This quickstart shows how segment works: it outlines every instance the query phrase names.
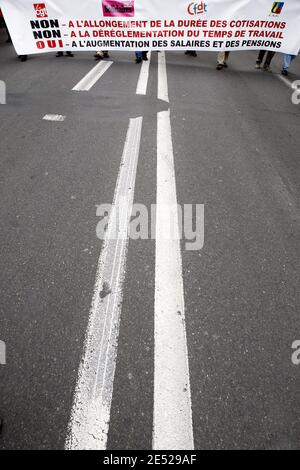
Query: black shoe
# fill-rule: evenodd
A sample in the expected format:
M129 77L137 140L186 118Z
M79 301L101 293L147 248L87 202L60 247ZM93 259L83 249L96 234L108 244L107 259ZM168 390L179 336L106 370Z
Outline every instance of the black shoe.
M140 64L142 62L142 58L137 58L135 62L137 63L135 64Z
M108 52L106 51L104 52L103 53L103 58L110 58L110 56Z
M7 44L11 44L12 43L12 39L10 38L9 37L6 41Z
M197 55L196 51L191 51L190 54L190 56L195 57L197 57Z
M147 61L148 61L147 52L143 52L142 55L142 60Z
M218 64L216 68L218 70L222 70L224 66L223 64Z
M66 54L68 57L74 57L74 55L71 51L67 51Z
M101 55L97 53L94 55L95 60L99 60L98 61L102 60L102 55Z
M188 55L192 54L191 53L191 51L187 51L183 54Z
M270 65L264 65L263 70L266 72L271 72L271 68Z
M60 52L57 52L56 56L57 58L62 57L63 57L64 53L63 55L63 52L59 51Z
M19 58L21 62L23 62L27 61L28 57L27 55L20 55Z
M286 69L282 69L281 74L284 76L288 76L288 71Z
M225 61L223 65L224 68L228 68L228 65Z

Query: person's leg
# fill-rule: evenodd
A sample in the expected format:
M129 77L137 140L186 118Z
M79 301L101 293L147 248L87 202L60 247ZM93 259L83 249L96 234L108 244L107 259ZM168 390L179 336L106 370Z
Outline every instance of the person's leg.
M273 58L275 56L276 52L272 51L269 51L267 54L266 59L264 65L264 69L266 70L270 70L270 66Z
M109 51L106 50L101 52L103 52L103 57L105 58L109 58L110 56L109 55Z
M142 54L142 58L144 61L148 61L147 53L149 53L147 51L143 51Z
M296 55L284 54L283 57L283 63L282 70L282 74L286 76L287 74L288 76L288 70L292 62L296 57Z
M289 69L291 62L291 55L289 54L284 54L283 57L283 65L282 69L285 71L287 71Z
M217 70L222 70L225 64L226 64L225 60L226 56L226 52L224 51L220 52L219 51L217 58L218 65L217 66Z
M258 57L256 63L256 68L260 68L260 67L262 63L266 52L265 50L261 50L258 55Z
M225 61L225 51L221 51L223 52L219 52L217 58L217 60L218 64L223 65Z
M68 57L74 57L74 56L73 52L69 51L67 51L66 54Z
M136 58L136 62L137 64L142 62L143 58L143 53L141 51L137 51L136 53L135 51Z
M64 51L58 51L56 54L57 59L58 57L62 57L64 55L63 52Z
M229 58L230 52L231 51L225 51L224 60L223 66L227 68L228 67L227 62Z

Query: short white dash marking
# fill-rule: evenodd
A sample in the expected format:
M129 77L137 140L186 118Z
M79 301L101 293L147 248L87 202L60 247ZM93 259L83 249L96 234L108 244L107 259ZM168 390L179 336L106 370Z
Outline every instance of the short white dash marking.
M72 90L75 91L89 91L95 84L104 74L109 68L113 63L113 61L102 61L94 67L93 68Z
M63 122L66 118L66 116L60 115L50 114L48 114L43 117L43 120L50 121Z
M169 240L164 237L167 230L168 218L166 212L167 208L177 207L176 183L170 117L170 111L158 113L157 156L157 208L156 231L155 305L155 353L154 376L154 413L153 450L193 450L194 446L193 433L191 399L185 317L185 313L181 255L179 233L179 224L177 212L173 213L175 229L177 233Z
M128 229L134 198L134 191L141 136L142 124L142 116L130 121L114 198L113 206L98 266L94 294L85 344L85 353L80 367L66 445L66 449L79 450L106 450L116 362L122 299L122 290L126 267L128 240ZM116 226L118 212L122 214L121 220L118 220L118 232L114 237L110 236Z
M148 55L148 61L143 61L141 68L137 86L136 93L138 95L146 95L147 91L148 81L149 77L149 73L151 58L151 51Z
M158 54L158 99L168 102L169 102L168 86L167 79L166 58L164 50L163 52L159 53Z

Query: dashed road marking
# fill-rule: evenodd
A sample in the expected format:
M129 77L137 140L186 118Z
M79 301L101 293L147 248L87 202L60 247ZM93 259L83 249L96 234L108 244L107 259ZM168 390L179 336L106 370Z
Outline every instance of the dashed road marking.
M50 121L59 122L63 122L66 118L66 116L61 115L49 114L48 114L43 117L43 120Z
M113 63L113 61L102 61L94 67L93 68L72 90L75 91L89 91L104 74L110 67Z
M158 99L168 102L169 102L169 98L167 80L166 59L166 57L165 52L160 52L158 55Z
M141 68L137 86L136 93L138 95L146 95L147 91L148 82L149 76L149 72L151 60L151 51L148 55L148 61L143 61Z

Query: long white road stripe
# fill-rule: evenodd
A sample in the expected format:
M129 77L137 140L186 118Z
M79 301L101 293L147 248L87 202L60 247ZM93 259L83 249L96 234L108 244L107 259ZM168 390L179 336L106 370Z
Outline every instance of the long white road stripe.
M93 68L72 90L75 91L89 91L95 84L104 74L109 68L113 63L113 61L102 61L94 67Z
M111 213L97 272L94 293L85 345L85 353L79 371L73 406L66 445L66 449L87 449L106 450L116 362L122 299L122 290L126 267L128 240L128 227L132 209L142 127L142 116L130 121L114 198L113 209ZM117 220L119 224L115 240L110 234L114 234ZM123 217L117 219L117 213Z
M149 52L148 57L148 61L143 61L141 68L139 77L137 85L136 94L139 95L146 95L147 91L148 82L149 76L149 71L151 59L151 52Z
M166 59L165 52L161 52L159 53L158 54L158 99L168 102L169 102L168 86L167 81Z
M157 158L157 209L156 232L156 261L155 284L155 345L154 410L153 450L193 450L194 446L188 355L185 322L185 313L181 256L179 234L179 225L177 211L173 213L176 231L170 240L166 239L165 235L168 231L168 210L177 206L176 185L170 117L170 111L158 113Z

